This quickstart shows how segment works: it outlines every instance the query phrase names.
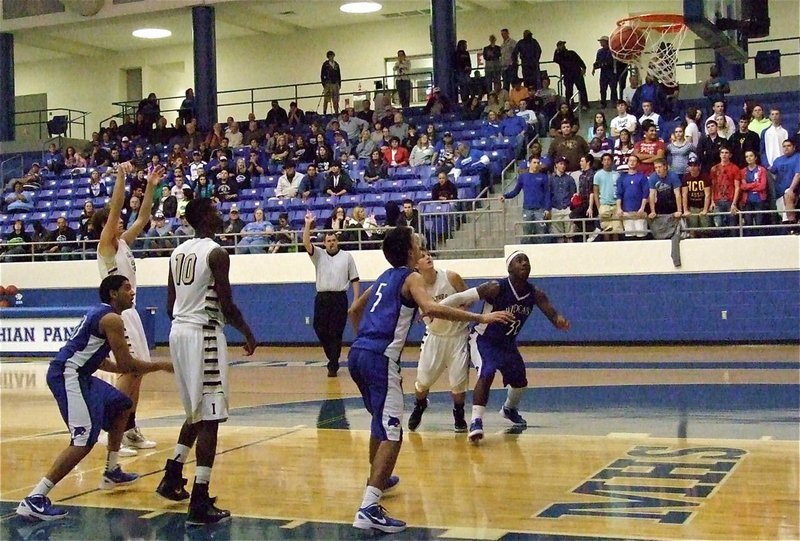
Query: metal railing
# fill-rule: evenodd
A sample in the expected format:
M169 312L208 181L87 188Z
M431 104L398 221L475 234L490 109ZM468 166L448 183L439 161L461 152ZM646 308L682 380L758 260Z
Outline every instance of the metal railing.
M73 125L81 127L82 138L86 140L86 118L89 112L66 108L50 108L46 109L41 109L25 111L15 111L15 126L18 128L26 126L35 126L38 140L50 135L48 130L47 121L57 116L66 116L66 134L68 138L77 137L77 131L73 136ZM23 117L23 115L30 115L30 119ZM18 134L16 139L21 139ZM18 117L22 117L21 122Z
M0 162L0 186L5 189L7 183L12 179L19 178L24 175L24 168L23 157L20 153Z
M491 257L503 252L504 238L506 226L506 211L504 205L492 205L493 201L500 202L500 198L488 198L488 186L474 199L447 200L420 202L417 206L419 212L417 230L423 236L430 251L439 257L455 256Z

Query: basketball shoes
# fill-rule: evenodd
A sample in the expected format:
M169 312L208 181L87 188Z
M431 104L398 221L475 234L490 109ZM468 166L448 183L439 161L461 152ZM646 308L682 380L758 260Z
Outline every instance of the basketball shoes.
M405 522L391 517L387 514L385 509L377 503L366 507L360 508L356 514L353 524L355 528L366 530L375 529L387 533L397 533L405 530L407 526Z

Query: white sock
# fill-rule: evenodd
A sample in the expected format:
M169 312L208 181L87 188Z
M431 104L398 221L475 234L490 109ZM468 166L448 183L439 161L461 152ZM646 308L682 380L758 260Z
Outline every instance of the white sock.
M503 407L510 409L518 409L519 404L523 395L525 388L518 388L508 387L508 395Z
M379 502L382 495L382 491L375 487L367 485L365 489L361 507L362 508L368 507Z
M473 405L472 408L472 420L478 419L482 419L485 412L486 406Z
M209 484L210 482L211 473L212 467L206 467L198 466L196 469L195 478L195 482L199 484Z
M54 484L46 478L44 476L28 496L39 495L46 496L51 490L54 486Z
M187 459L191 449L190 447L181 444L177 444L175 450L174 456L174 460L180 463L185 463Z
M106 471L111 471L115 469L118 464L118 451L111 451L109 450L107 455L106 466Z

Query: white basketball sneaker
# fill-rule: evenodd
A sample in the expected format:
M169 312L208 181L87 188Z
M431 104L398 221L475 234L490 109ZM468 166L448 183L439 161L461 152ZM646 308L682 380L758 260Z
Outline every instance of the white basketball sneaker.
M136 449L150 449L156 447L156 442L145 438L138 427L136 427L125 432L123 436L122 443L125 446Z

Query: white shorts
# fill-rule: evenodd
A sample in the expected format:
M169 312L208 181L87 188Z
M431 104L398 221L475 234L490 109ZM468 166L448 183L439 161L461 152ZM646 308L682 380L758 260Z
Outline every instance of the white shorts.
M469 371L469 335L465 332L449 336L434 335L426 332L422 340L420 356L415 386L418 391L428 390L439 378L445 369L449 367L449 378L450 388L453 393L461 393L467 390Z
M121 317L123 321L125 332L125 337L130 352L133 357L144 362L151 362L150 352L140 315L135 306L121 312ZM113 353L109 353L111 359L115 361Z
M185 411L187 420L191 423L203 421L225 421L228 417L228 379L227 344L222 328L213 326L205 326L190 324L173 323L169 335L170 352L175 370L175 378Z
M646 219L636 218L637 214L634 212L627 212L622 214L626 219L623 220L623 227L625 231L625 237L631 237L633 236L641 238L646 237L648 230Z

